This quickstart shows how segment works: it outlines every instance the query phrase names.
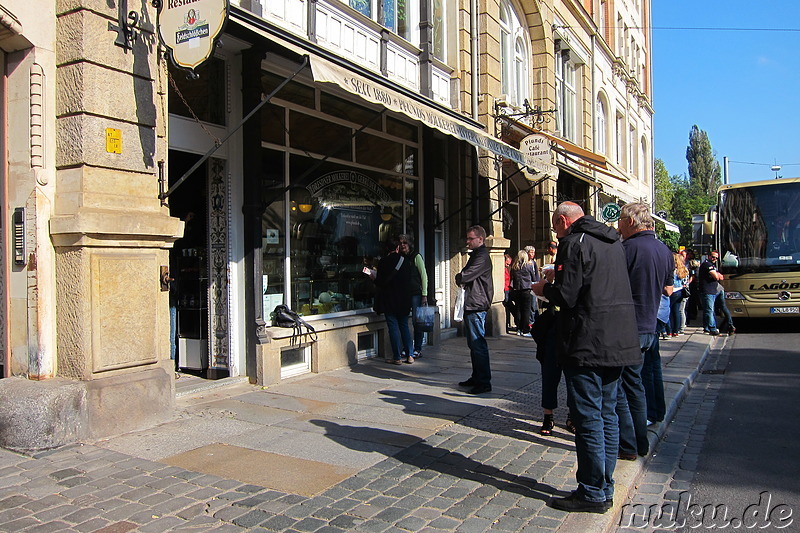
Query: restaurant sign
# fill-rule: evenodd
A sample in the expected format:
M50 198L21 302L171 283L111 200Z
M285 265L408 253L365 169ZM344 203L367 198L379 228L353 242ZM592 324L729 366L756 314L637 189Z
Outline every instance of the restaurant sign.
M228 0L161 0L158 12L158 33L162 44L168 48L174 64L179 67L191 70L196 69L212 56L215 44L227 21L229 9Z

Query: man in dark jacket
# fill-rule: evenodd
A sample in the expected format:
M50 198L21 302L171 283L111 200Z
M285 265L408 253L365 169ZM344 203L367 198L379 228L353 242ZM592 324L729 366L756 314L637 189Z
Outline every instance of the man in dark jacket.
M619 459L635 460L637 456L646 456L649 452L647 433L648 412L654 413L655 422L663 421L665 406L659 342L656 332L657 316L662 295L670 296L673 287L675 264L672 254L666 245L655 237L653 220L648 205L636 202L623 205L618 225L623 241L631 289L636 310L635 314L642 358L638 363L624 368L620 382L617 407L620 429L620 442Z
M575 441L578 466L576 477L579 486L569 497L552 499L550 505L559 510L604 513L612 507L614 485L613 476L618 454L618 421L615 411L618 381L623 367L641 361L633 304L623 248L617 231L584 214L580 206L572 202L564 202L557 207L552 220L559 243L554 271L547 272L548 279L533 285L534 294L546 297L551 303L560 307L558 318L558 355L566 380L570 412L576 427Z
M466 236L467 248L471 250L470 258L461 272L456 275L455 280L457 284L465 289L464 310L464 322L472 365L472 374L470 378L458 384L463 387L469 387L468 394L479 394L491 392L491 375L488 346L485 336L485 323L486 313L490 308L493 296L492 264L488 251L484 243L486 236L484 228L480 226L473 226L468 229Z

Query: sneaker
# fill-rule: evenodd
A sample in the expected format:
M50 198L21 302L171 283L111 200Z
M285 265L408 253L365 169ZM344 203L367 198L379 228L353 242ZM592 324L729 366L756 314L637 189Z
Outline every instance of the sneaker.
M718 329L713 329L708 333L712 336L718 336L720 333Z
M574 491L570 496L563 498L552 498L549 503L550 507L567 512L588 512L601 514L607 512L613 504L613 501L593 502L580 498Z
M521 333L520 336L525 337L531 338L532 337L531 333Z
M730 326L728 329L728 335L731 336L735 334L736 333L736 329L734 326Z
M413 358L416 359L421 358L422 356L421 351L414 351L413 354Z

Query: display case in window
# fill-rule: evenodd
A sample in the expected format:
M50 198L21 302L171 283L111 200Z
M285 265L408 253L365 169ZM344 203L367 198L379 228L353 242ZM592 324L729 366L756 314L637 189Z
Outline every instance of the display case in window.
M205 252L204 248L183 248L178 259L178 280L179 286L177 307L178 323L178 368L194 370L204 370L208 368L208 273Z

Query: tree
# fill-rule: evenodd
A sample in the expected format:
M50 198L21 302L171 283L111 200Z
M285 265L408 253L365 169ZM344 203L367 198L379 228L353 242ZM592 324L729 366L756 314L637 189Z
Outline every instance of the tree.
M659 159L655 159L654 164L654 184L655 194L654 208L656 212L663 211L672 214L674 190L670 181L669 175L663 160Z
M690 132L686 156L688 162L689 182L693 193L709 197L716 197L716 192L721 183L721 168L713 152L707 133L694 125Z

